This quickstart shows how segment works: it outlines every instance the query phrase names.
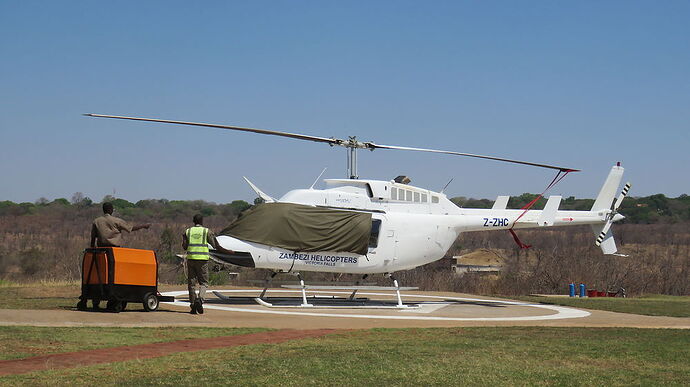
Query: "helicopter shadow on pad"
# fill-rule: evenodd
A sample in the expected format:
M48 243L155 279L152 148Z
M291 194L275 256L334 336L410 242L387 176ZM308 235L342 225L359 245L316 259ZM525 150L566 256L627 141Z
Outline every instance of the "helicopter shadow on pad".
M397 305L396 300L374 300L369 298L363 297L352 299L341 297L315 297L309 296L306 301L315 306L319 307L393 307ZM412 306L416 306L442 304L449 306L477 306L495 308L504 308L508 306L495 302L469 301L445 299L437 301L412 301L404 302L405 305ZM226 296L217 294L218 298L208 299L204 303L211 305L257 305L256 296ZM298 296L291 297L264 297L262 300L277 307L282 306L297 306L302 304L302 298Z
M383 307L385 308L394 307L398 304L393 300L374 300L367 298L360 297L352 299L341 297L332 297L318 296L320 297L307 296L307 302L316 307ZM258 296L230 296L218 295L219 299L209 299L205 301L206 304L223 305L258 305L257 300ZM264 297L260 299L275 307L286 306L292 307L302 305L302 299L299 295L292 297ZM415 302L406 302L405 304L409 306L415 306L419 304Z

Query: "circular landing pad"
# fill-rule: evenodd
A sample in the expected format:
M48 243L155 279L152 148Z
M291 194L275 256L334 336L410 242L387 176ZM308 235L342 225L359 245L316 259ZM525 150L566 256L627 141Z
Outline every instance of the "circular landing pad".
M312 306L301 306L303 302L300 290L269 290L263 299L267 304L260 304L256 299L261 292L256 290L234 289L232 290L217 290L218 297L207 296L203 309L258 315L264 315L350 319L405 320L447 322L460 321L473 322L511 322L571 319L590 316L589 312L567 307L511 301L430 294L402 293L403 307L398 307L395 293L374 292L366 291L357 292L355 300L348 300L351 291L307 291L307 303ZM184 301L176 301L165 304L189 308L189 303ZM163 293L172 296L187 296L187 291L175 291Z

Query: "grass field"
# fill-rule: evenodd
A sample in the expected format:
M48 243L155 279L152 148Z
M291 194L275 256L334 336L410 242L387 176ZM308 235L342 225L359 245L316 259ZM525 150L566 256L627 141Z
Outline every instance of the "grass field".
M198 338L225 336L258 332L267 330L260 328L206 328L178 327L165 329L145 328L80 327L76 328L52 327L38 327L0 326L0 360L16 359L49 354L118 346L141 344Z
M48 282L46 283L24 284L17 284L7 283L0 285L0 308L5 309L70 309L75 308L79 296L81 292L80 285L76 282Z
M273 345L255 345L173 355L149 360L137 360L56 371L46 371L0 378L1 385L319 385L621 385L687 385L690 375L690 330L672 330L600 328L596 329L527 327L505 327L501 328L388 329L352 331L316 339L308 339ZM135 331L122 330L121 336L151 339L156 329ZM28 337L36 328L17 328Z
M516 299L530 302L552 304L590 309L603 310L624 313L630 313L655 316L686 317L690 317L690 296L649 295L649 296L630 298L605 297L599 298L582 298L535 296L529 296L515 297Z

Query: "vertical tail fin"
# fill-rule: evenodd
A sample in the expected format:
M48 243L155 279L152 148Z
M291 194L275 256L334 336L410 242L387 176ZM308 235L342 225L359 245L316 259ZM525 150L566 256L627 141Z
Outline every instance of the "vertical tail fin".
M599 246L604 254L611 255L609 254L618 255L615 241L611 230L611 226L613 222L623 219L625 217L617 213L617 210L620 206L622 201L627 195L631 186L628 182L624 187L618 198L615 197L623 175L624 170L618 162L617 165L613 166L592 207L591 211L598 211L607 210L605 221L604 225L592 225L592 230L596 237L595 245Z
M610 209L621 182L624 170L619 163L617 165L613 166L593 205L591 209L593 211L597 211L605 209Z

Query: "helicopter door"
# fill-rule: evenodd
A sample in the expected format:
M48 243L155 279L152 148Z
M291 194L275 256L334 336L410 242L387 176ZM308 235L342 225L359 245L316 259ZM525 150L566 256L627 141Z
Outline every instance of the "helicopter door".
M368 252L368 256L371 258L375 258L378 256L377 264L389 265L394 260L397 242L396 241L396 231L391 227L392 223L385 215L377 214L376 218L372 218L372 230L370 236L370 240Z
M372 223L368 246L369 252L373 252L378 246L380 236L382 221L381 219L372 219Z
M388 252L391 245L386 237L387 233L387 228L390 222L386 222L385 216L376 214L376 218L372 217L372 225L369 240L367 257L371 258L375 258L378 256L384 256L388 255Z

